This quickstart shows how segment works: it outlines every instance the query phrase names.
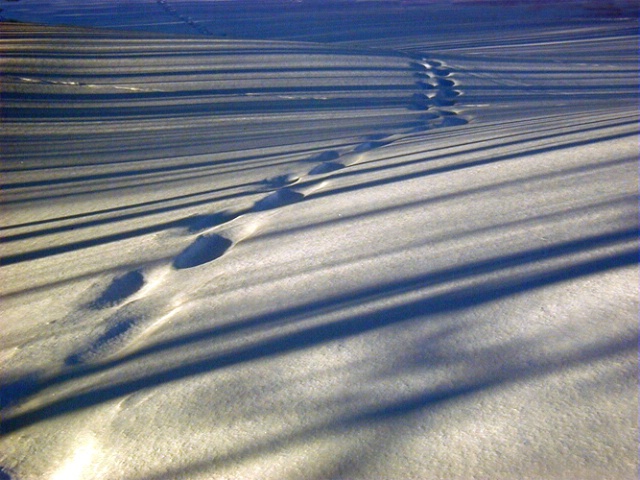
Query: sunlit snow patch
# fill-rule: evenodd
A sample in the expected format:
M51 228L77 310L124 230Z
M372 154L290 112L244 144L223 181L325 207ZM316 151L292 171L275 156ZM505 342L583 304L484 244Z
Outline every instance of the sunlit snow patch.
M92 438L82 439L83 444L78 446L71 457L66 460L63 464L51 477L52 480L71 480L84 478L87 469L90 465L93 458L96 452L95 443L95 439Z

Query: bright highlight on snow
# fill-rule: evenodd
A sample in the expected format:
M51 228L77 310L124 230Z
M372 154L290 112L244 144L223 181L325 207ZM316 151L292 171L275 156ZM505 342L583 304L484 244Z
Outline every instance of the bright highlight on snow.
M0 2L0 51L2 79L0 270L0 479L536 479L625 479L638 477L638 12L634 2L326 1L251 2L152 0L109 2L22 0Z
M94 440L90 439L82 439L83 443L77 447L70 458L66 459L63 465L51 478L55 480L79 480L86 477L87 467L89 467L94 460L95 455Z

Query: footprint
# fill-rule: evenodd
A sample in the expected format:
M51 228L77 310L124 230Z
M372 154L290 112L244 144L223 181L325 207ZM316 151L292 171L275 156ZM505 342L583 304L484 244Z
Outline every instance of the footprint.
M452 80L444 78L438 78L436 81L439 86L447 88L448 87L453 87L457 84Z
M436 98L444 98L448 99L455 98L461 95L462 93L461 91L452 89L442 89L444 90L440 90L436 96Z
M219 213L210 214L196 215L188 218L185 222L188 233L194 233L221 225L235 219L239 215L228 212L217 212Z
M209 235L201 235L175 258L172 265L176 269L185 269L195 267L212 261L220 257L232 246L232 241L220 235L214 234Z
M356 146L353 150L353 152L358 153L369 151L373 149L381 147L391 142L385 141L368 141Z
M106 331L88 346L80 351L67 357L65 364L70 366L82 364L95 359L103 357L120 349L126 342L127 335L136 324L140 323L140 317L130 317L119 320L107 327Z
M417 121L413 121L404 123L398 125L399 132L402 134L403 133L407 133L411 131L416 128L421 127L424 123L418 120Z
M429 110L429 112L421 114L418 118L422 123L411 128L408 132L423 132L435 128L458 126L467 124L468 120L457 116L456 112L444 110L439 110L434 113L431 107L451 107L455 105L455 99L464 93L456 88L458 84L455 79L449 78L454 72L443 61L433 60L421 55L412 55L413 60L409 65L414 70L413 76L418 79L416 86L425 93L416 93L411 96L408 108L412 110ZM431 92L435 90L435 95Z
M446 107L455 105L455 101L440 97L435 97L437 98L432 99L433 105L438 106L436 107L448 106Z
M65 359L65 364L69 366L81 365L90 362L103 360L125 350L138 340L154 331L181 310L182 306L176 306L160 316L152 314L148 304L134 303L125 306L106 320L101 333L93 340Z
M438 76L439 77L447 77L451 75L452 74L451 70L444 68L434 68L432 71L434 75Z
M285 174L273 177L263 180L261 183L264 187L265 190L270 190L280 188L295 183L300 180L299 176L291 174Z
M433 120L440 118L440 115L439 115L435 113L426 113L421 115L420 114L419 119L424 122L425 122Z
M323 152L308 159L307 161L312 162L325 162L334 160L340 157L340 153L335 150L329 150Z
M448 116L450 117L444 117L442 121L436 126L438 127L442 127L459 126L463 125L468 124L468 121L462 118L453 116Z
M144 276L138 271L131 271L119 277L116 277L102 294L90 304L90 308L95 309L102 309L114 306L119 304L132 295L141 289L144 284Z
M337 162L323 162L310 170L309 173L311 175L317 175L329 173L344 168L345 166L344 164Z
M424 70L425 71L417 71L413 73L413 75L415 78L422 79L430 79L433 77L432 76L428 71Z
M135 327L142 322L142 317L136 315L130 316L117 313L106 321L107 324L102 334L88 345L77 352L68 356L65 360L65 365L78 365L89 362L96 359L103 358L121 349L125 345L132 334Z
M436 86L424 81L419 81L415 83L420 89L425 90L431 90L436 89Z
M416 93L411 96L409 109L414 110L428 110L431 104L431 100L425 95L420 93Z
M430 129L431 129L430 125L425 123L426 124L421 124L417 125L409 130L408 129L408 133L419 133L424 132Z
M429 68L428 66L423 63L419 62L410 62L409 65L411 68L419 72L428 70Z
M300 201L304 198L303 194L288 188L283 188L274 192L255 203L253 207L253 211L264 211L295 203Z

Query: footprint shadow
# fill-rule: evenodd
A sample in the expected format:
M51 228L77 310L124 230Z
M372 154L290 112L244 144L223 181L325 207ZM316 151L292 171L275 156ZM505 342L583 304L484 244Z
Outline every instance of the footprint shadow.
M468 124L467 120L463 118L454 116L446 116L448 117L444 117L438 126L440 127L444 127L459 126Z
M360 153L370 151L370 150L384 146L390 143L389 141L377 140L379 141L368 141L356 146L353 150L354 153Z
M341 169L346 167L344 164L337 162L324 162L312 168L309 172L308 171L309 175L318 175L330 173Z
M412 94L406 108L417 111L417 119L404 125L402 131L407 133L420 132L436 128L466 125L469 121L456 115L458 114L445 108L455 106L457 97L464 93L457 88L457 80L450 78L454 71L440 61L430 59L421 55L414 55L409 65L412 70L415 81L416 92ZM236 213L224 212L192 216L185 221L189 233L196 233L222 225L247 213L268 211L299 202L305 198L305 194L293 189L292 185L300 181L300 176L289 173L266 179L261 182L259 190L268 194L255 202L252 206ZM200 236L174 259L173 264L174 269L183 269L195 267L212 261L221 256L233 245L232 241L220 235L206 234ZM302 161L316 164L306 173L310 176L330 174L353 164L339 161L343 154L338 150L324 150ZM395 134L385 134L368 135L365 141L345 153L360 154L391 144ZM107 305L121 300L118 293L105 293L103 299L96 303ZM352 156L356 160L360 156ZM121 298L126 298L126 292Z
M265 179L261 183L263 190L269 190L278 189L294 183L298 181L299 177L295 175L291 174L285 174Z
M340 153L336 150L328 150L322 152L307 159L306 161L311 162L326 162L335 160L340 157Z
M89 308L96 310L103 309L115 306L119 304L142 288L145 282L144 277L139 271L131 271L119 277L114 278L110 284L100 296L90 303Z
M135 326L141 322L141 317L132 316L118 320L108 326L104 333L95 340L86 348L65 358L65 364L69 366L84 364L96 358L103 357L119 349L126 341L126 339Z
M432 104L431 100L425 94L419 93L415 93L411 96L408 108L411 110L428 110Z
M217 212L219 213L196 215L188 218L185 223L187 228L187 233L195 233L221 225L235 219L239 215L228 212Z
M254 204L253 209L255 211L264 211L299 202L304 198L304 195L289 188L282 188L259 200Z
M422 90L435 90L437 87L430 83L426 81L419 81L415 84Z
M453 87L456 85L455 81L445 78L438 78L436 81L439 87L448 88Z
M192 268L212 261L223 255L232 245L232 241L220 235L215 234L199 236L196 240L179 254L175 258L173 262L173 268L178 270Z

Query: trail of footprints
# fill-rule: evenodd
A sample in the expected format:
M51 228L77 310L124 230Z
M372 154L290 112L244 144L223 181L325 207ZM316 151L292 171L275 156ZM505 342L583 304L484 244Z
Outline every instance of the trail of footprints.
M426 131L430 129L463 125L469 122L451 109L456 103L456 98L462 94L455 79L454 72L442 62L417 56L410 64L418 91L409 98L407 108L419 112L419 125L408 130L392 134L372 136L361 144L347 151L327 150L306 160L315 165L308 171L304 189L299 186L304 175L287 174L263 180L260 191L269 192L250 207L236 212L220 212L189 217L185 233L197 236L189 245L173 258L171 266L165 268L165 274L157 278L138 270L115 277L105 289L85 306L92 310L103 310L108 313L99 330L91 341L84 345L66 359L66 365L75 365L103 360L127 351L135 342L160 326L179 311L180 304L165 297L166 306L159 312L157 302L145 303L145 291L151 291L172 272L195 268L213 261L221 257L236 244L251 235L252 231L248 221L238 227L236 220L246 219L249 214L256 214L303 201L306 196L324 186L326 180L332 173L350 166L362 159L362 154L390 143L402 134Z
M156 0L156 2L166 13L175 18L179 21L188 25L199 33L204 35L211 36L214 34L204 26L198 23L190 17L186 15L181 14L169 1L165 0Z

